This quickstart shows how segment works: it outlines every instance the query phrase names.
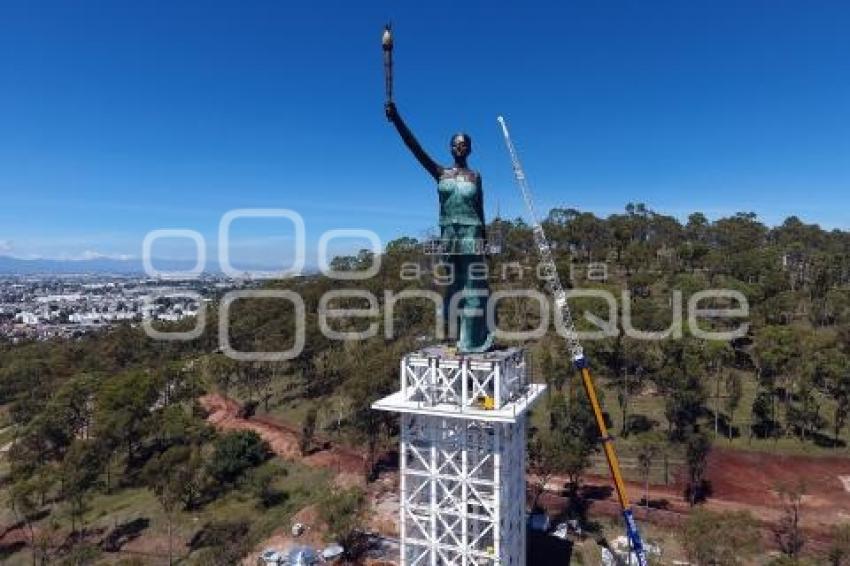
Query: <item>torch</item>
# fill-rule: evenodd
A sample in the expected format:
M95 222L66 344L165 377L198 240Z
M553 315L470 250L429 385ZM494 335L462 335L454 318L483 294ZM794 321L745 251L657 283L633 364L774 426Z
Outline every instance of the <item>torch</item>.
M388 103L393 101L393 78L392 73L393 69L392 62L393 37L391 31L391 24L386 24L382 37L382 42L384 66L386 100Z

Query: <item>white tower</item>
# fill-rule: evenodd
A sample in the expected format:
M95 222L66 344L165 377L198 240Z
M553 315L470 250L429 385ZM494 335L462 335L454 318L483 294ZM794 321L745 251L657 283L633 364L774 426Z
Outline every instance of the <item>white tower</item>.
M524 350L515 348L479 354L455 354L445 347L437 346L407 354L401 362L401 390L374 403L373 409L401 412L400 472L400 529L402 566L473 565L521 566L525 564L526 550L525 517L526 491L525 479L527 411L545 389L545 385L529 383L529 370Z

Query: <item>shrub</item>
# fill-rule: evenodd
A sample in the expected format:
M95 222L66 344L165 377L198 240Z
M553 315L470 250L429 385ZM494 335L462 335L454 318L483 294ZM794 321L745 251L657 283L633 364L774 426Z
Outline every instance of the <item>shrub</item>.
M252 431L236 431L224 435L216 439L214 443L214 453L209 465L210 475L219 482L231 484L241 476L247 469L255 467L267 460L272 455L267 443L260 438L258 434Z

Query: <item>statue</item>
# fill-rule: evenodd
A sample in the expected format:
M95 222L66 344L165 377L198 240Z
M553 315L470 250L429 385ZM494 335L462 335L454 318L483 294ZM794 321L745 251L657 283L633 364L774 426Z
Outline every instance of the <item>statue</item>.
M450 328L458 328L457 350L463 353L485 352L493 346L493 336L487 327L486 315L489 290L485 269L476 266L485 265L485 225L481 176L478 172L469 168L467 161L472 151L472 140L468 134L456 133L449 142L454 164L447 167L438 164L426 153L401 117L392 98L392 36L388 25L384 32L383 41L387 100L385 104L386 117L396 128L402 140L418 161L437 183L442 259L450 268L451 282L444 291L443 315ZM459 293L457 319L452 321L452 297Z

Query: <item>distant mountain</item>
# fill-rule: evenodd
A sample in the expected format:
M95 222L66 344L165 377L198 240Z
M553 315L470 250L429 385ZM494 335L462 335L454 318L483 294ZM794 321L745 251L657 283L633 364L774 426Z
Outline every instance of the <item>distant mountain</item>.
M104 257L84 259L25 259L8 256L0 256L0 274L7 275L54 274L103 274L107 273L122 274L143 274L144 270L141 259L119 259ZM154 264L157 269L173 271L182 270L188 270L194 268L194 262L190 260L155 260Z
M0 275L46 275L103 274L138 275L144 274L142 259L119 259L104 257L81 259L25 259L0 255ZM194 260L154 259L153 264L156 269L162 271L188 271L194 268L195 264ZM279 268L265 266L254 264L244 264L235 262L238 269L269 272L275 271ZM222 273L216 261L208 261L205 271L209 273Z

